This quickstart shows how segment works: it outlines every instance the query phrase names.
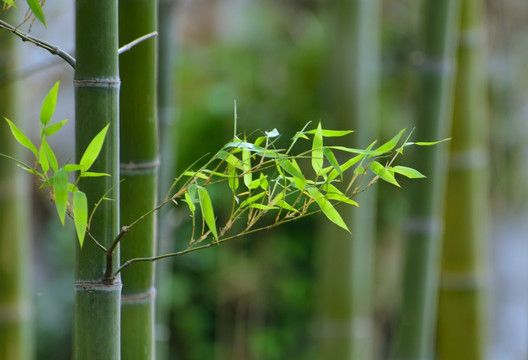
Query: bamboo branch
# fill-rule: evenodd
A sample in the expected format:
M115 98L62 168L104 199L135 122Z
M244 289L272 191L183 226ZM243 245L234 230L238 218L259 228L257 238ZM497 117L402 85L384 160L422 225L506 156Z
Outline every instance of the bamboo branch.
M51 54L56 55L60 57L64 60L75 70L76 62L75 58L57 46L48 42L44 40L39 39L29 34L21 32L19 29L8 23L4 21L0 20L0 29L4 29L20 37L23 41L27 41L50 52Z
M131 50L132 48L133 47L146 40L153 37L158 36L158 32L154 31L139 38L119 48L118 53L120 55L126 52Z

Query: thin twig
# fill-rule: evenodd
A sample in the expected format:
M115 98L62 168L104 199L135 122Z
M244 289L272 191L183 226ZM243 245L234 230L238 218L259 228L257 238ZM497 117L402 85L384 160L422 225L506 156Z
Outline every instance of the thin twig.
M133 47L146 40L153 37L158 36L158 32L154 31L139 38L119 48L118 52L119 56L125 52L130 51Z
M27 41L50 52L51 54L56 55L60 57L68 63L71 67L75 69L76 63L75 58L57 46L46 41L36 38L29 34L21 32L19 29L8 23L0 19L0 29L4 29L20 37L23 41Z

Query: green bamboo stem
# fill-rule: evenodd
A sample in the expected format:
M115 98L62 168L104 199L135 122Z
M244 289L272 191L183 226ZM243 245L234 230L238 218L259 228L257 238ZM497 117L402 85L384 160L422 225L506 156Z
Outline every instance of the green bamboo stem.
M119 92L118 53L117 0L76 0L76 53L77 59L74 83L75 91L76 126L75 133L77 162L95 135L106 125L110 124L105 143L100 155L92 167L93 171L108 173L111 177L89 178L83 179L79 184L80 189L87 194L89 209L111 189L106 196L111 199L103 201L93 216L90 231L97 241L108 248L119 232ZM121 285L119 277L103 279L106 266L106 257L102 250L91 241L85 241L82 250L76 245L74 331L74 359L101 359L120 360L120 303ZM119 246L112 255L112 267L116 269L119 265Z
M361 210L349 208L343 210L343 217L349 224L352 234L347 233L329 223L325 223L321 242L319 271L320 277L320 349L319 358L340 360L345 359L367 360L373 358L372 290L376 211L376 192L372 189L356 197L361 206ZM353 128L356 132L348 147L366 147L377 134L377 110L379 38L379 2L374 0L335 0L332 19L335 25L332 42L332 95L333 101L331 110L336 128Z
M121 190L121 222L127 225L156 206L157 188L157 174L159 166L157 136L157 103L156 72L157 38L152 38L145 41L120 56L120 71L122 83L120 102L121 128L120 132ZM153 263L148 262L136 265L123 271L122 314L122 359L155 359L154 337L154 314L155 292ZM119 22L120 44L125 44L146 34L157 30L157 0L119 0ZM144 256L153 256L155 251L156 227L156 214L151 214L137 225L122 241L122 260Z
M445 192L447 157L447 145L442 144L429 148L422 148L414 153L415 157L412 164L429 178L413 183L410 205L410 214L404 246L403 290L400 317L396 335L395 358L419 360L432 359L436 312L436 305L442 230L443 201ZM423 53L424 61L421 67L419 92L417 96L416 130L415 137L425 141L447 138L449 135L452 106L453 82L455 71L455 54L460 2L455 0L438 1L428 0L424 3Z
M485 258L487 246L487 200L488 156L486 146L487 135L485 70L483 61L485 53L484 32L484 2L477 0L462 0L456 85L450 153L445 215L446 223L442 254L438 322L437 349L439 359L462 360L485 359L487 323L485 308L486 292L486 271Z
M158 64L158 105L161 165L158 198L163 199L170 187L173 180L176 176L177 124L177 114L175 90L173 73L175 49L177 45L174 38L174 20L173 11L176 0L159 0L158 17L160 33L159 35ZM156 302L156 351L157 359L168 359L169 353L169 315L171 301L170 297L172 293L170 272L172 262L167 260L156 264L156 281L158 285L158 292ZM174 236L170 230L171 226L167 220L168 212L163 210L159 215L158 234L158 253L170 253L173 249Z
M30 287L30 240L28 228L28 190L27 176L18 171L16 164L4 158L0 162L0 183L2 189L0 193L0 360L27 360L33 357L33 342L31 334L32 311L29 291ZM10 82L0 87L0 117L5 116L16 121L21 118L17 111L17 88L14 83ZM0 34L0 74L7 73L13 70L16 58L15 38L3 30ZM0 153L12 155L20 159L25 157L11 135L9 129L5 123L0 128ZM7 12L8 16L13 12Z

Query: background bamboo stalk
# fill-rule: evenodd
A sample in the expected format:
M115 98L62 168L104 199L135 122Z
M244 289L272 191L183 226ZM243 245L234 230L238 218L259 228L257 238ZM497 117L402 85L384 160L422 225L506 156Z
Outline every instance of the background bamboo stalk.
M486 350L486 334L488 329L485 303L486 297L486 257L488 245L487 229L488 219L487 192L488 184L487 123L486 109L487 103L484 61L485 52L484 13L484 2L479 0L463 0L461 14L453 120L450 147L450 165L448 175L445 213L446 225L442 254L438 320L438 355L440 359L461 360L485 359Z
M120 55L120 73L122 83L120 101L120 131L121 221L123 225L127 225L156 206L157 190L157 175L159 166L157 136L157 95L156 80L157 38L152 38L137 45L131 51ZM154 338L154 308L155 300L154 265L149 261L126 268L122 274L123 283L122 302L122 359L153 359L155 355ZM124 45L144 35L157 30L157 0L119 0L119 24L120 44ZM123 239L122 253L123 262L132 258L154 256L156 235L156 215L150 215L140 223Z
M0 159L0 166L0 290L0 360L26 360L32 358L34 349L31 331L32 313L30 294L31 281L29 275L31 269L30 262L30 235L28 226L29 208L29 198L27 176L18 170L15 163L7 159ZM0 88L0 117L4 116L17 122L19 126L23 127L19 122L22 117L17 109L19 95L15 82L7 81ZM15 43L17 39L7 32L3 30L0 34L0 76L14 70L17 52ZM3 123L0 127L0 153L9 155L20 159L24 158L23 151L13 138L7 125ZM5 14L9 16L15 12L11 11Z
M98 201L105 196L112 200L103 200L94 214L90 229L91 234L104 246L108 248L119 232L119 90L118 53L118 7L117 0L76 0L76 50L77 64L74 78L76 126L75 133L77 162L95 135L109 123L110 125L102 151L90 170L111 174L109 177L89 178L83 179L79 184L80 189L86 193L90 212ZM119 277L103 284L103 275L107 264L103 251L87 238L82 249L76 244L74 331L74 359L103 359L116 360L120 359L120 303L121 285ZM115 270L119 264L119 246L114 251L112 266Z
M158 105L160 153L161 161L158 198L163 200L176 174L177 134L177 108L175 92L174 62L177 44L174 38L175 20L174 11L176 0L159 0L158 7L159 36L158 57ZM156 353L157 359L167 359L169 355L170 323L169 316L172 291L170 271L173 261L167 259L156 264L156 282L158 290L156 301ZM171 212L164 208L158 215L158 254L172 252L174 248L173 244L174 236L171 221Z
M320 238L320 257L319 261L320 291L320 359L371 359L373 355L372 288L376 217L376 192L372 188L355 199L360 203L361 209L349 207L341 210L352 232L352 236L329 223L322 224L323 232ZM330 112L333 119L332 126L339 129L353 129L357 132L352 135L347 146L356 147L366 147L376 137L377 118L379 35L379 2L372 0L334 0L331 19L333 24L332 39L331 77L332 95Z
M404 247L403 289L400 317L396 336L395 359L433 359L433 344L436 316L436 303L442 231L443 222L442 218L445 189L447 157L447 145L441 144L430 148L422 148L413 153L414 157L413 165L428 177L424 181L414 182L411 192L410 210ZM423 61L420 68L420 84L417 99L416 129L413 137L424 141L444 139L449 136L455 68L455 57L460 1L452 0L441 1L427 0L424 2L422 39Z

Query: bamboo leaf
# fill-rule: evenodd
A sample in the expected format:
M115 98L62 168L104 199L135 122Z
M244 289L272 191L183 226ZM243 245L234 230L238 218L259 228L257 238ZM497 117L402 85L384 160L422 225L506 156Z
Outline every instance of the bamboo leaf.
M242 150L242 159L244 175L243 177L244 183L248 188L252 181L251 164L251 155L250 151L246 150Z
M371 161L370 166L371 170L383 180L399 187L400 187L396 180L391 172L386 169L383 165L376 161Z
M62 224L64 225L64 221L67 208L68 200L68 173L64 168L60 168L62 169L57 170L52 178L52 182L55 200L56 208L60 219Z
M334 186L331 184L327 183L323 185L323 189L326 193L326 197L330 200L335 200L341 202L342 202L359 207L359 204L355 201L351 199L344 194L338 189Z
M228 143L223 147L228 148L233 148L249 150L249 151L254 152L263 157L276 158L279 156L277 150L268 149L252 143L248 142L238 142L234 141ZM261 139L265 141L266 137L262 137L257 139L256 143Z
M58 162L56 157L53 151L49 145L45 137L43 137L41 143L41 150L43 149L45 156L49 162L49 164L55 173L58 169Z
M230 164L228 164L228 168L229 178L228 180L229 186L233 192L237 190L239 185L239 181L238 176L236 170L236 168Z
M250 208L255 208L260 210L264 210L267 211L277 209L277 208L272 206L260 204L261 203L254 203L249 205Z
M42 129L44 129L51 119L55 110L58 93L59 86L60 82L58 80L54 85L49 91L44 99L41 107L40 118L40 122L42 126Z
M186 202L188 206L190 211L194 214L196 208L194 204L194 199L191 198L188 191L184 193L185 198L185 202Z
M317 188L313 187L309 187L307 190L310 196L314 199L325 216L331 221L340 227L344 229L349 232L350 231L340 215L331 203Z
M400 174L412 179L417 178L425 178L426 176L420 173L418 170L411 168L403 166L396 166L391 168L393 172Z
M44 173L47 173L49 169L49 163L44 151L43 147L41 146L39 149L39 153L38 162Z
M344 164L340 166L341 171L343 172L347 170L352 166L362 159L365 155L361 154L360 154L346 161ZM334 169L329 175L328 177L328 181L334 180L338 175L342 175L339 172Z
M322 132L321 123L319 122L313 138L312 147L312 167L317 175L322 174L323 164L323 137Z
M218 152L217 157L225 161L238 169L242 171L244 171L244 169L241 161L237 157L230 153L223 150L222 150Z
M260 180L260 186L263 190L267 190L267 189L269 185L267 178L267 175L260 173L259 182Z
M408 142L404 145L408 146L410 145L427 146L431 146L444 142L452 140L450 139L452 138L447 138L442 140L430 142Z
M68 119L66 119L54 124L53 124L49 126L44 129L44 135L48 136L52 136L53 135L61 129L68 121Z
M391 139L384 144L379 147L374 151L378 152L383 153L391 151L396 147L405 129L402 129L400 132Z
M339 137L347 135L354 132L355 131L349 130L334 130L322 129L322 136L325 137ZM315 134L317 130L318 129L315 129L305 132L305 134Z
M82 168L82 172L88 170L93 164L99 155L105 140L106 134L110 124L108 124L95 136L87 147L80 160L79 164Z
M367 155L374 156L381 155L385 152L382 152L375 150L360 149L344 147L345 146L327 146L328 148L342 151L352 153Z
M9 6L13 6L13 7L17 8L16 4L12 1L14 0L3 0L3 2Z
M276 128L272 129L274 130L267 132L269 131L265 131L266 136L269 138L271 138L278 137L280 134Z
M80 177L99 177L110 176L110 175L106 173L96 172L90 172L86 171L81 173Z
M324 147L323 150L323 152L325 156L328 160L335 171L336 171L342 178L343 172L335 156L331 150L326 147Z
M28 5L30 8L35 17L45 26L47 26L46 24L46 20L41 6L39 2L39 0L26 0Z
M294 176L304 180L305 178L301 171L299 167L294 165L293 160L291 161L284 157L281 157L278 161L281 168L283 169L288 173Z
M206 180L209 178L208 176L200 172L189 171L185 171L184 174L185 176L192 177L200 178Z
M245 200L240 204L240 208L242 208L259 200L266 195L266 192L262 192L258 194L250 197Z
M88 214L87 198L85 194L81 191L78 190L73 192L73 210L74 220L76 231L78 238L81 249L82 248L87 228Z
M209 195L206 188L200 186L197 187L202 215L213 236L217 241L218 235L217 231L215 218L212 203Z
M10 128L11 132L16 140L23 146L31 150L37 159L39 158L38 150L28 137L11 121L8 119L4 117Z
M66 164L64 167L64 169L68 172L78 171L82 169L82 167L80 165L76 164Z

